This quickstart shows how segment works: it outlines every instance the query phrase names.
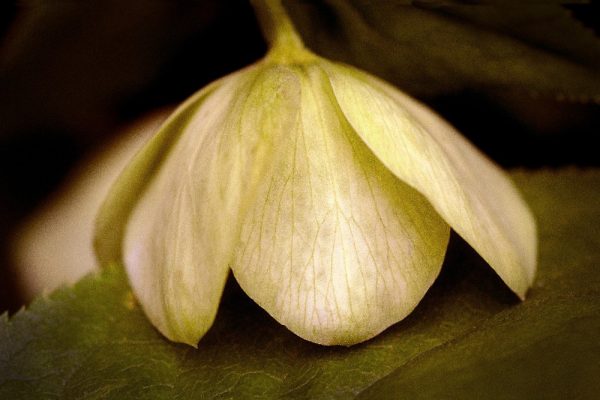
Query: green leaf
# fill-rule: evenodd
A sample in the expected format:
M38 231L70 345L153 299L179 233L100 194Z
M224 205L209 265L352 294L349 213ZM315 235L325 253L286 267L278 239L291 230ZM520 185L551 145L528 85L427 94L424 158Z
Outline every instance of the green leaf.
M539 277L526 301L517 307L506 309L487 320L471 332L420 356L380 381L361 394L360 399L377 399L396 398L392 393L402 393L406 398L417 399L444 398L476 398L497 399L518 398L531 399L598 398L600 391L600 342L597 338L600 327L600 276L597 267L600 257L600 210L597 202L600 191L600 173L571 170L557 174L538 174L534 177L523 172L516 175L540 221L541 260Z
M290 2L286 3L307 45L321 55L357 66L387 80L416 96L432 96L465 89L493 92L509 89L524 90L536 94L579 101L600 100L600 75L599 70L600 40L577 20L561 5L550 1L532 2L528 4L505 2L501 5L489 4L475 6L446 1L398 1L376 2L361 0L330 0L320 3Z
M170 343L153 329L135 303L121 268L111 268L33 303L28 310L0 320L0 399L35 399L106 398L116 399L211 398L389 398L567 398L593 398L598 392L600 350L596 335L600 328L600 275L596 267L600 259L600 210L596 204L600 191L600 170L583 171L572 169L548 172L519 172L512 174L537 216L540 233L540 273L526 301L520 303L480 259L462 243L454 243L439 279L413 314L372 340L354 347L322 347L304 341L280 326L233 285L229 285L215 324L196 349Z

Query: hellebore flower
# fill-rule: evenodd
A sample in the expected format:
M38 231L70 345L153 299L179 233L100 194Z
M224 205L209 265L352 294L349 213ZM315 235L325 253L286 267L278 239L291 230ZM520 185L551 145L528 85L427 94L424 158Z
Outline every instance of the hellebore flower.
M362 71L323 59L305 49L278 1L266 0L255 3L264 29L271 42L271 50L263 60L208 85L180 107L122 174L102 208L97 227L96 248L102 264L124 262L135 294L152 323L169 339L195 346L213 323L229 268L245 292L277 320L298 335L315 343L351 345L368 339L407 316L420 301L440 271L452 226L489 264L521 299L534 279L536 264L536 236L533 218L508 177L433 112L390 85Z

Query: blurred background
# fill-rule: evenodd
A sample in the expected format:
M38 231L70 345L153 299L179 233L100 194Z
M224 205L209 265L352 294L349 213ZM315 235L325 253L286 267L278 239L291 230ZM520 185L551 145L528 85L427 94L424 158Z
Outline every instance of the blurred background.
M67 181L76 165L116 139L124 127L156 110L179 103L207 83L257 60L267 51L249 3L242 0L128 0L67 1L25 0L0 2L0 234L0 311L14 312L27 302L12 254L15 231L37 209L44 206ZM389 81L431 106L494 160L506 168L555 168L563 166L590 167L600 163L596 144L600 126L600 9L597 3L580 1L395 1L326 0L284 2L308 46L321 55L357 66Z

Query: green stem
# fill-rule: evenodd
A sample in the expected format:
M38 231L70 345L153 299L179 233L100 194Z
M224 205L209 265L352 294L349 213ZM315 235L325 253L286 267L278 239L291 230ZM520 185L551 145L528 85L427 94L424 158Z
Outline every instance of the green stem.
M280 0L250 0L254 7L263 33L270 46L270 50L267 57L273 61L286 63L293 62L297 62L315 57L304 45L302 40L295 28Z

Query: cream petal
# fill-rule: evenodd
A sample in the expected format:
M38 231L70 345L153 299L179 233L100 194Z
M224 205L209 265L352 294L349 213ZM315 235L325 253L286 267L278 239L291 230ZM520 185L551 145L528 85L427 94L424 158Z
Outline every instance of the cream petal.
M509 178L496 166L469 143L445 121L424 106L383 81L350 67L324 61L323 65L329 76L335 95L346 118L367 145L395 175L425 195L439 213L490 265L513 291L523 299L535 276L537 243L535 222L529 210Z
M206 100L209 95L232 77L225 77L209 85L191 97L179 107L167 120L159 130L141 149L118 177L101 206L95 221L94 236L94 249L100 266L122 263L122 241L129 216L139 196L145 189L152 176L161 168L162 163L185 128L189 123L195 112Z
M276 73L266 73L260 68L253 68L226 78L206 96L199 106L192 102L187 106L194 110L183 110L167 124L166 129L181 130L176 141L160 162L160 168L154 168L152 179L143 190L127 222L123 249L125 265L135 294L152 323L170 340L195 345L213 323L229 268L234 246L237 242L245 200L252 197L253 187L260 176L263 162L273 150L270 140L263 140L265 132L280 130L287 132L286 117L273 121L270 113L285 115L298 107L291 103L294 96L280 94L291 90ZM148 151L152 157L154 143L150 143ZM159 160L145 164L154 166ZM126 186L127 182L121 182L120 187ZM160 135L156 140L163 141Z
M232 267L234 275L246 293L275 318L299 336L316 343L349 345L369 339L410 313L438 275L446 250L449 228L421 194L400 181L380 163L347 123L336 104L323 72L314 67L290 67L302 80L301 117L287 135L280 137L277 144L279 150L257 189L257 200L244 219L240 242Z

